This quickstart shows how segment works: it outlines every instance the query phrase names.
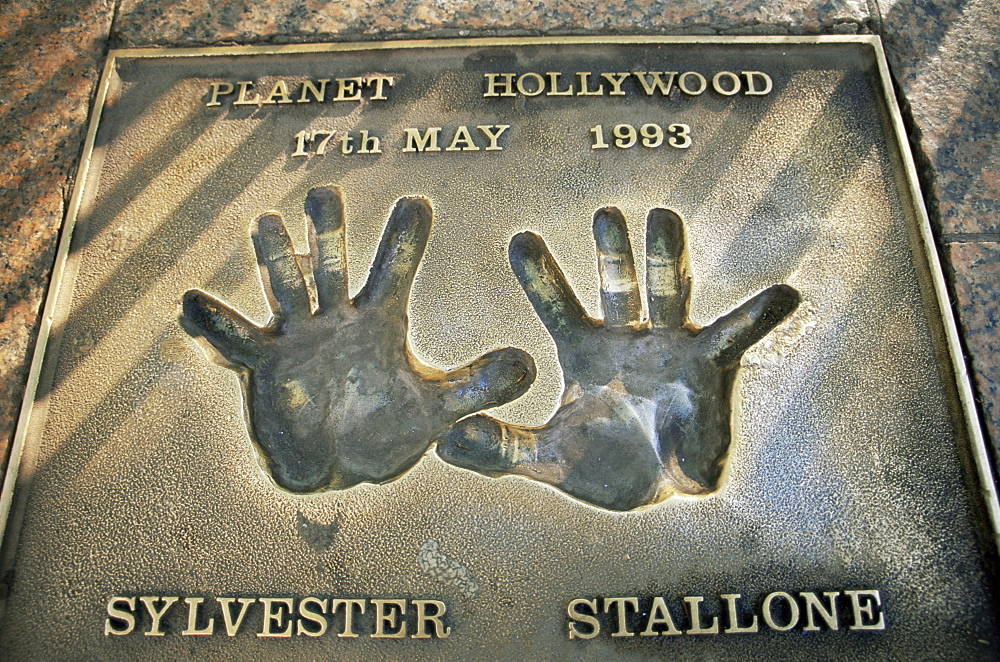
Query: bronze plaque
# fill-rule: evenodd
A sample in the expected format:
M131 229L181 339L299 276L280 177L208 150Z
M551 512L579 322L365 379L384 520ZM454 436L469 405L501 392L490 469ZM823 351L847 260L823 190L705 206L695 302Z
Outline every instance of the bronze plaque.
M995 497L937 261L878 40L870 37L704 39L643 37L485 40L112 52L106 69L47 307L46 323L4 493L3 602L0 648L6 658L103 659L585 658L988 657L997 650Z

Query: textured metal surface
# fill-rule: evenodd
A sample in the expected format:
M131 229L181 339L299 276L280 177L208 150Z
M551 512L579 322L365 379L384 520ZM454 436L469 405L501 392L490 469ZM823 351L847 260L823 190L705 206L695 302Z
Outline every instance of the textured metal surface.
M896 135L873 41L844 40L620 43L508 42L271 53L120 53L109 67L106 95L29 423L19 434L24 449L4 546L6 594L0 648L10 656L260 659L344 656L505 657L527 652L546 657L670 656L728 659L784 655L899 657L930 654L986 657L999 645L993 603L994 539L976 468L977 436L965 419L925 240L925 224ZM302 204L310 188L330 183L343 188L351 295L363 285L390 208L400 196L426 196L436 216L410 299L410 349L426 365L452 369L498 347L517 346L534 356L538 377L525 396L489 413L512 424L541 425L557 407L563 381L554 345L506 262L508 241L524 229L542 235L591 316L601 310L590 216L601 206L616 205L626 217L638 264L644 259L643 220L651 207L669 207L684 217L693 281L691 320L704 326L775 282L802 293L799 308L744 356L736 386L731 447L720 490L703 497L673 497L647 509L622 514L591 507L523 477L490 478L446 464L432 453L396 481L304 496L278 490L258 463L245 424L240 385L234 373L207 361L203 349L177 324L182 297L193 287L212 293L261 324L270 315L250 239L251 222L268 211L280 212L300 253L308 247ZM372 639L368 620L356 640L327 635L262 638L260 604L237 635L185 636L184 597L440 599L452 631L448 639ZM775 84L768 95L628 96L483 98L485 72L766 71ZM691 629L684 596L703 596L702 618L729 623L722 595L740 593L743 624L757 613L759 633L612 638L616 612L600 613L602 632L589 641L567 638L569 601L633 596L647 615L654 596L664 596L680 630ZM206 108L211 82L360 76L375 72L397 77L386 101ZM840 594L840 628L778 632L759 618L766 595L879 590L885 630L852 630L849 597ZM444 147L458 125L511 125L498 151L403 153L405 127L441 127ZM126 636L103 634L111 596L179 596L161 637L147 637L148 617ZM688 124L691 146L592 150L591 126ZM382 154L290 157L301 129L367 131L382 138ZM636 613L628 628L641 633L647 617Z

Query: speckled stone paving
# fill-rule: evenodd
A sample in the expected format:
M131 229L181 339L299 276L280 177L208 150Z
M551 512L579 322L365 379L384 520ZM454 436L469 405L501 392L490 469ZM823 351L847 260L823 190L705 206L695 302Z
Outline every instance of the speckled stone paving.
M454 37L585 34L881 34L911 122L911 136L953 296L986 428L995 447L1000 447L1000 360L994 349L1000 297L1000 152L995 152L1000 92L1000 15L993 0L696 1L540 2L513 0L493 3L460 0L383 2L298 0L221 2L125 0L117 8L111 0L56 0L46 3L11 0L0 6L0 67L4 82L0 90L0 209L0 256L0 389L7 395L0 404L0 458L4 463L17 419L59 231L72 186L92 98L107 47L185 46Z

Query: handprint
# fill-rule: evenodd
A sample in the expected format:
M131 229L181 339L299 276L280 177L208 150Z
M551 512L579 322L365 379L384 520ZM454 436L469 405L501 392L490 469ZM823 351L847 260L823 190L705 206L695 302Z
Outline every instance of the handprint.
M184 295L182 323L191 334L203 336L219 353L225 364L241 373L250 432L276 484L294 493L346 488L361 482L384 482L397 477L415 464L442 431L464 416L518 398L534 380L534 362L526 352L511 348L494 350L467 365L445 372L420 363L407 349L407 308L411 286L430 234L433 212L426 198L402 197L392 209L366 283L353 301L348 298L342 195L337 187L312 188L305 201L317 309L312 308L306 282L282 219L274 213L260 217L252 230L253 240L273 318L261 327L206 292L191 290Z
M641 321L641 303L631 247L623 215L614 206L598 210L594 217L603 322L589 317L540 236L525 231L512 238L509 253L511 265L530 302L555 341L565 380L561 406L545 426L524 428L481 415L463 419L442 437L436 451L448 462L492 476L517 474L548 483L587 503L614 510L628 510L661 501L672 493L702 494L715 490L730 443L730 419L732 387L741 356L798 306L799 292L786 285L773 285L703 329L692 324L688 317L691 288L682 220L672 210L651 209L646 232L648 321Z

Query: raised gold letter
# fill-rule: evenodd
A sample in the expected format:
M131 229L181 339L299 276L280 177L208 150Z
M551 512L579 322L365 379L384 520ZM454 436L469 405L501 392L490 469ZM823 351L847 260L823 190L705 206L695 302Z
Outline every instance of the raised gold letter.
M686 631L687 635L710 634L717 634L719 631L718 616L713 616L710 627L703 628L701 624L700 603L705 599L700 596L686 596L682 599L687 603L690 612L691 628Z
M332 101L355 101L361 99L361 87L363 82L361 77L354 77L352 78L345 78L337 79L338 88L337 95Z
M171 605L178 601L179 597L169 596L160 597L152 596L147 597L140 597L139 599L144 605L151 618L151 625L150 630L144 633L147 636L163 636L164 632L160 628L161 620L164 615ZM156 610L154 606L155 602L163 600L163 606L160 610Z
M440 619L446 613L446 607L445 603L435 600L413 600L416 610L416 622L415 627L416 633L410 638L431 638L432 635L427 631L427 622L433 622L436 637L441 639L450 637L451 628L444 625ZM426 614L425 610L427 606L434 606L434 614Z
M452 141L445 151L479 151L480 149L475 143L470 135L469 131L465 125L461 125L457 129ZM461 148L458 143L462 144Z
M442 127L430 127L422 137L419 130L420 129L410 128L405 129L406 137L406 145L402 151L405 152L433 152L442 151L438 144L438 137Z
M515 74L511 73L507 74L494 74L488 73L483 75L487 80L487 92L482 96L487 97L515 97L516 95L513 91L513 81ZM500 85L505 91L499 93L495 92ZM503 77L503 81L499 86L497 80L499 77Z
M256 96L250 100L247 97L248 90L254 85L251 81L236 82L239 87L238 99L233 104L234 106L239 105L255 105L259 103L259 100Z
M394 84L394 77L381 75L368 76L366 79L369 86L373 83L375 83L375 93L369 98L372 100L386 100L386 97L384 93L384 86L387 85L391 88Z
M235 636L246 614L247 610L256 600L252 598L241 598L237 600L241 605L239 613L234 622L231 614L230 606L236 598L216 598L222 609L223 618L227 636Z
M379 137L369 136L367 130L361 130L360 133L358 154L381 153Z
M301 619L297 623L296 635L304 634L313 637L317 637L325 634L327 627L327 622L323 614L326 609L327 600L313 597L306 597L300 601L298 611L301 618L310 621L318 626L318 629L314 631L306 628ZM319 607L319 611L312 611L306 608L309 604L314 604Z
M736 94L740 91L741 83L740 78L733 73L726 71L716 73L712 80L712 84L715 91L722 95L729 96ZM731 82L731 86L728 90L722 87L719 80L724 76L729 78Z
M572 84L565 90L558 90L558 79L562 74L559 72L547 72L546 74L549 79L549 89L546 94L546 96L569 96L573 95L573 89Z
M674 635L680 635L681 633L675 626L671 615L663 598L657 595L653 601L648 620L646 629L641 632L639 636ZM664 623L667 627L667 631L657 632L653 629L655 625L659 625Z
M361 614L365 614L365 601L357 599L332 599L329 613L334 614L341 604L345 604L345 624L342 632L338 633L338 637L347 638L354 638L360 636L353 631L353 607L358 607Z
M480 125L476 127L485 134L489 140L489 144L485 149L485 151L500 151L503 149L497 145L497 140L511 125ZM491 131L491 129L495 129L496 131Z
M678 80L678 87L686 94L694 96L702 94L707 87L707 80L698 72L689 71L682 74L681 75ZM695 89L689 89L686 81L689 76L693 76L698 82L698 87Z
M200 605L204 600L204 598L185 598L188 608L188 621L187 628L180 633L183 635L209 635L214 634L214 618L209 618L206 627L202 630L197 629L197 622L198 612Z
M211 83L211 95L209 103L205 106L220 106L221 102L218 101L218 97L231 94L234 90L233 84L226 82L220 83Z
M720 596L728 603L729 627L724 630L725 633L754 633L758 632L758 623L756 615L752 616L751 625L743 627L738 624L738 615L736 607L736 600L740 598L741 594L724 594Z
M885 630L884 614L877 612L876 608L882 606L879 591L875 590L845 590L844 592L851 600L854 618L854 624L849 626L849 630ZM863 623L865 618L874 619L877 613L878 618L876 622L868 624ZM865 604L861 604L861 596L869 598Z
M653 96L654 90L658 90L661 96L668 96L677 72L633 72L633 76L638 80L647 96ZM670 76L665 83L661 78L662 73ZM651 81L645 80L647 75L652 77Z
M757 71L745 71L741 73L746 77L747 87L745 95L766 95L772 90L772 80L767 74ZM754 83L755 77L761 77L764 81L764 89L758 89Z
M386 610L386 605L392 605L399 608L399 615L405 616L406 610L406 600L402 599L372 599L371 602L376 606L375 621L375 631L371 636L374 638L403 638L406 636L407 624L405 620L400 623L400 629L395 632L386 632L385 627L391 628L396 626L397 620L397 615L396 611L390 608Z
M791 629L798 623L799 617L799 606L792 596L784 592L775 592L768 595L765 599L763 605L763 617L766 624L772 629L778 631L787 631ZM778 625L774 620L772 614L772 602L779 597L783 598L788 605L789 613L789 620L787 624L783 625Z
M288 627L283 631L277 632L272 631L272 622L280 628L286 618L291 615L293 608L293 602L291 598L259 598L258 601L264 605L264 611L262 627L262 631L256 635L259 637L291 637L293 626L291 622L288 623ZM281 603L276 612L271 610L275 603ZM287 613L280 607L283 606L287 609Z
M816 594L811 592L800 592L799 595L804 599L805 605L805 611L807 618L807 624L803 629L806 631L819 631L820 627L814 624L813 615L815 610L824 620L828 628L832 630L838 630L838 616L836 608L836 604L837 592L824 592L823 595L826 596L829 602L829 610L825 609Z
M579 78L580 86L580 90L577 92L577 96L596 96L603 95L604 91L604 87L602 83L595 91L588 90L588 83L591 72L577 72L577 77Z
M521 75L517 80L517 88L520 93L525 96L536 96L542 93L545 89L545 81L541 75L533 72L529 72ZM536 85L534 89L530 91L523 85L524 80L529 77L530 77L535 81Z
M104 635L127 635L133 631L136 623L135 618L132 612L136 606L135 598L119 597L111 597L107 605L107 616L104 627ZM112 618L125 622L125 629L121 630L114 629L111 620ZM129 611L124 611L116 608L114 604L122 602L128 605Z
M326 87L331 79L321 79L315 82L320 84L318 88L313 81L307 80L303 81L300 93L300 98L296 101L299 103L306 103L311 101L308 98L308 93L312 93L315 101L320 102L324 102Z
M579 621L588 625L593 629L588 633L582 632L576 628L576 624L573 622L568 623L568 633L569 639L590 639L596 636L600 631L600 625L597 619L593 616L581 613L577 608L584 605L589 607L593 613L597 612L597 600L574 599L569 604L567 608L567 614L572 621Z
M261 104L289 104L293 103L288 90L286 82L283 80L278 80L275 84L267 98Z
M621 88L622 83L629 77L628 71L623 73L602 73L601 77L611 83L614 89L609 94L609 96L624 96L625 92Z
M617 605L617 618L618 626L617 630L612 633L611 637L630 637L636 634L627 630L626 621L626 615L627 613L626 604L631 604L634 611L638 611L638 599L634 597L628 598L604 598L604 612L608 614L612 604Z

